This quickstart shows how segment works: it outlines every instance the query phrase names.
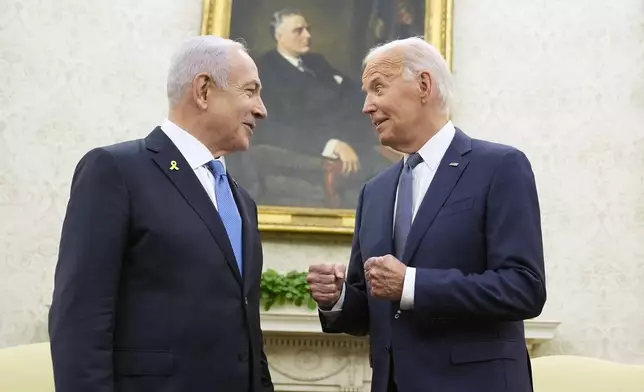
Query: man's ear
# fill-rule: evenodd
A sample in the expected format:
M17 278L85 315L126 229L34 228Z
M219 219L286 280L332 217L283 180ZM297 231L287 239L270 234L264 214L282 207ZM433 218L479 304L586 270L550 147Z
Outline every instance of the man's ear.
M209 88L214 82L211 77L208 73L200 73L193 79L192 86L192 92L193 98L198 107L204 110L208 107L209 92Z
M431 93L433 81L430 74L427 72L422 72L419 76L418 80L421 100L425 102L430 98Z

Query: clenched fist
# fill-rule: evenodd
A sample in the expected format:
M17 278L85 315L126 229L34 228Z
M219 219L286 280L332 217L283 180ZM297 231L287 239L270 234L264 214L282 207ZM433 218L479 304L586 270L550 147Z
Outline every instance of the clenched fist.
M311 293L312 297L318 304L322 308L331 308L339 299L345 279L345 266L340 264L320 264L310 266L307 280Z
M365 276L371 295L377 298L392 300L399 300L401 299L406 271L406 266L392 255L387 255L380 257L374 257L370 258L365 262L364 267Z

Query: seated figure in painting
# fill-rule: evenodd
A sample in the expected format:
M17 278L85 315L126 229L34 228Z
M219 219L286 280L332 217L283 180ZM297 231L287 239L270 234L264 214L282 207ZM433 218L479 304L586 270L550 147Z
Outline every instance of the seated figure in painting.
M392 162L383 155L369 118L360 112L365 98L359 84L332 67L324 56L310 51L311 36L307 22L298 10L285 9L274 13L270 26L277 47L261 55L257 60L262 86L262 97L269 113L268 118L255 134L252 148L242 157L247 186L252 190L259 204L287 205L344 208L353 208L360 185Z

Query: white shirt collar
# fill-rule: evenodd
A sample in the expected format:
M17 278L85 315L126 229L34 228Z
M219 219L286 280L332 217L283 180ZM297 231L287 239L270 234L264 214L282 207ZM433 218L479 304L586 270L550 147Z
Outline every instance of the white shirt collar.
M287 54L278 51L279 54L286 60L294 66L299 68L300 66L300 58L297 58Z
M192 135L169 120L165 119L161 126L162 130L170 139L184 157L193 170L205 165L214 159L221 161L226 171L226 166L224 157L214 158L212 154L207 147Z
M424 163L433 171L437 169L439 164L450 145L455 135L455 128L452 122L448 121L443 127L420 148L418 152L423 159ZM405 163L409 155L405 154L404 161Z

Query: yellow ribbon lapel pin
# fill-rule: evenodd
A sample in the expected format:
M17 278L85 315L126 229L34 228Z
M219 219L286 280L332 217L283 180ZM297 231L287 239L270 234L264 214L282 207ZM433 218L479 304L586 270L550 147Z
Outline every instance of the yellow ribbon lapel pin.
M177 162L173 160L170 163L169 171L170 170L174 170L178 171L179 169L177 165Z

